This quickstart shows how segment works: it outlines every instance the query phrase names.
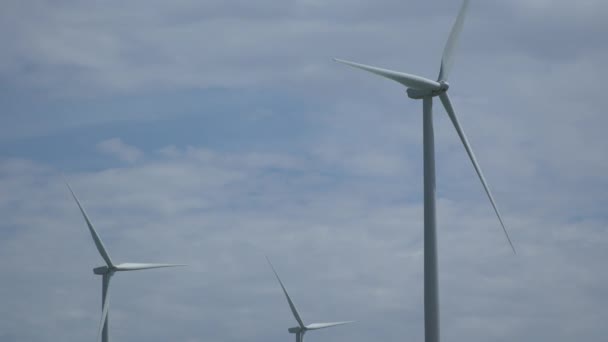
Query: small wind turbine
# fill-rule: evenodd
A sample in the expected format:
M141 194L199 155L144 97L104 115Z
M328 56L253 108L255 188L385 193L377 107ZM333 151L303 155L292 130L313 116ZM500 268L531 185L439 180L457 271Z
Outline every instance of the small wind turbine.
M397 82L407 87L407 94L411 99L423 99L423 131L424 177L424 296L425 318L425 342L439 342L439 305L437 275L436 224L435 201L435 174L434 137L432 111L433 97L439 97L460 138L478 176L492 205L512 250L516 253L515 249L510 239L500 214L485 179L465 134L457 118L447 92L449 87L447 80L453 60L453 55L459 35L462 30L469 0L464 1L450 34L443 53L439 75L437 81L418 76L337 59L335 61L379 75Z
M293 302L287 292L284 286L272 264L268 258L266 258L277 279L285 295L293 315L298 324L297 328L296 326L288 329L289 333L296 334L296 342L303 342L303 338L305 333L310 330L316 330L346 324L354 322L352 321L335 322L327 323L314 323L305 325Z
M109 297L108 292L111 278L116 272L129 271L182 266L186 266L181 264L161 264L139 263L128 263L114 264L106 250L99 236L95 230L79 200L70 186L66 181L66 184L78 206L88 227L97 249L107 265L93 268L93 273L102 276L102 312L97 341L108 342L109 338L108 328L109 306Z

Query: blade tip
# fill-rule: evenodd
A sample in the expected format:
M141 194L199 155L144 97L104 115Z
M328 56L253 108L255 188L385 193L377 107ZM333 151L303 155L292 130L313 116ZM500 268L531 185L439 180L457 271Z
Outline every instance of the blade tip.
M74 192L68 181L64 176L63 179L63 180L66 186L72 195L74 195Z
M338 63L348 65L352 65L352 62L342 59L337 58L333 58L333 61Z
M270 259L266 254L265 257L267 261L267 262L273 271L276 273L276 272L272 263Z

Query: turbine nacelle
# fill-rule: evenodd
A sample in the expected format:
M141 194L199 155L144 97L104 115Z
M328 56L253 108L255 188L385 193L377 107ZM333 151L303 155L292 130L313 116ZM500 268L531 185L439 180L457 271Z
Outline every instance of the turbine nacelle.
M103 275L114 272L114 270L107 266L101 266L93 269L93 273L97 275Z
M408 88L407 91L408 97L414 99L422 99L426 97L435 97L440 95L446 92L449 88L449 83L444 81L439 82L439 89L422 89Z
M300 332L308 330L306 328L302 328L298 326L299 327L293 327L288 329L288 332L294 334L300 333Z

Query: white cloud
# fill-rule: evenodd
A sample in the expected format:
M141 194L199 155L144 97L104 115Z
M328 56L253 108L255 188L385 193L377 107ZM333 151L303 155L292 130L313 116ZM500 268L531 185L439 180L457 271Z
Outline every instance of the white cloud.
M126 144L119 138L110 138L112 139L105 140L98 143L96 147L101 152L130 163L134 163L135 162L143 157L143 153L138 148Z
M53 2L35 1L24 7L21 1L4 2L2 12L4 53L0 59L0 70L7 75L18 74L23 82L62 93L129 92L151 89L168 89L188 87L254 87L284 84L304 84L314 79L337 85L340 79L329 57L339 54L365 61L399 65L406 59L423 67L438 63L440 49L451 21L456 5L422 4L388 0L372 6L368 1L325 1L323 7L313 2L294 1L290 2L258 1L254 7L247 2L187 1L167 2L133 1L126 4L119 2L57 4ZM537 19L548 11L553 15L544 19L553 27L552 16L562 18L567 12L567 20L559 20L564 25L572 25L576 32L597 33L608 8L602 1L589 1L575 6L565 1L520 1L493 6L481 3L471 7L476 14L468 23L467 32L471 41L485 42L491 52L494 39L507 46L537 43L532 26L546 23ZM511 27L509 31L523 34L495 38L486 21L478 22L476 17ZM517 17L509 18L524 27L519 27L504 19L504 12ZM528 22L528 12L532 12L537 22ZM572 37L566 37L570 44L581 44ZM414 55L413 50L436 54ZM429 36L429 41L421 39L422 33ZM121 15L115 14L119 6Z
M446 34L458 4L423 3L423 12L411 2L387 0L379 4L364 1L292 2L208 2L182 1L174 2L114 4L23 2L3 2L0 24L5 53L0 56L0 73L16 87L36 85L83 101L82 92L125 109L62 121L67 104L58 101L35 117L17 108L3 120L4 136L18 130L9 120L19 118L22 127L57 125L108 122L122 128L117 119L136 115L122 98L109 97L104 91L141 95L130 104L148 103L147 90L198 87L226 87L227 102L239 102L240 89L255 89L273 100L250 110L269 136L246 140L233 151L225 145L240 133L221 131L221 139L157 143L133 147L116 138L98 143L98 151L127 162L120 165L82 165L78 155L67 175L116 261L187 262L189 269L119 275L112 285L112 334L116 340L181 341L278 341L290 338L284 329L295 323L262 255L270 254L306 320L359 320L351 328L320 332L311 339L370 341L422 340L422 201L420 104L408 100L398 85L330 63L334 55L425 75L435 75ZM606 46L601 39L606 6L594 1L582 5L560 2L477 2L467 22L450 89L458 113L482 165L520 255L512 258L498 223L458 139L440 107L436 106L441 302L444 339L475 341L570 341L574 339L601 340L608 302L604 264L608 249L604 203L608 202L606 118L602 88L590 80L605 79ZM0 272L4 275L0 292L0 341L86 340L94 338L99 312L99 280L89 270L101 262L76 208L54 168L65 161L30 153L26 147L51 142L45 152L62 143L56 136L6 146L9 155L32 154L33 158L0 159ZM273 126L278 112L300 112L308 125ZM141 110L137 120L181 115L169 93L165 113ZM305 131L307 141L293 148L292 136ZM307 106L295 105L276 93L292 95ZM257 143L276 143L273 153Z
M405 200L395 188L401 176L393 173L367 173L364 179L346 165L337 178L330 173L319 174L319 170L337 170L321 158L269 153L226 153L206 148L164 148L165 153L126 166L67 175L116 262L184 262L191 265L184 269L118 275L112 283L112 334L115 339L186 340L202 335L207 340L282 340L288 337L285 328L294 324L281 292L262 256L270 255L306 321L354 319L360 322L351 328L325 332L314 338L365 341L379 337L392 341L402 336L401 327L413 339L422 339L421 237L422 209L420 201ZM452 338L479 341L510 339L567 341L574 336L597 336L602 331L592 324L607 304L602 286L608 278L600 270L608 245L600 220L570 223L566 212L551 218L504 203L517 199L501 198L503 205L513 208L504 214L520 254L513 258L489 205L481 195L478 201L460 201L441 197L438 207L443 332ZM0 200L0 214L6 219L0 244L0 259L16 261L0 264L0 272L11 275L3 279L0 329L21 339L46 340L49 336L68 341L95 335L99 309L99 279L89 271L101 262L80 215L58 175L47 166L21 161L20 172L3 172L2 184L14 184L10 202ZM0 170L15 170L14 161L0 163ZM414 188L420 184L413 176L406 180ZM542 322L553 326L546 331Z

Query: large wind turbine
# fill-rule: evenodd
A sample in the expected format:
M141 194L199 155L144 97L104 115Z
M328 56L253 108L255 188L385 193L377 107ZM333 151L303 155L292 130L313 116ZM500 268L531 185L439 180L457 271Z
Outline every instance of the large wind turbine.
M440 337L439 324L439 308L437 266L436 233L434 136L432 112L433 98L439 97L460 138L478 176L492 205L512 250L516 253L489 188L465 134L457 118L447 92L449 87L447 82L448 76L453 60L453 56L457 41L462 29L469 2L469 0L465 0L463 4L450 34L443 53L439 75L437 81L414 75L361 64L343 60L334 59L338 62L373 73L397 82L407 87L407 94L411 99L423 99L423 131L424 177L424 297L425 319L425 342L439 342Z
M287 292L275 269L269 259L267 257L267 260L275 275L285 295L290 308L293 315L298 324L298 327L293 327L288 329L289 333L296 334L296 342L303 342L303 338L305 333L310 330L316 330L346 324L354 322L352 321L335 322L327 323L314 323L305 325L293 302Z
M109 306L109 297L108 292L111 278L116 272L131 271L169 267L186 266L181 264L161 264L139 263L125 263L117 264L113 263L100 238L93 226L84 209L69 184L65 182L78 206L87 225L96 247L99 253L107 265L94 268L93 273L102 276L102 312L97 341L108 342L109 338L108 328Z

